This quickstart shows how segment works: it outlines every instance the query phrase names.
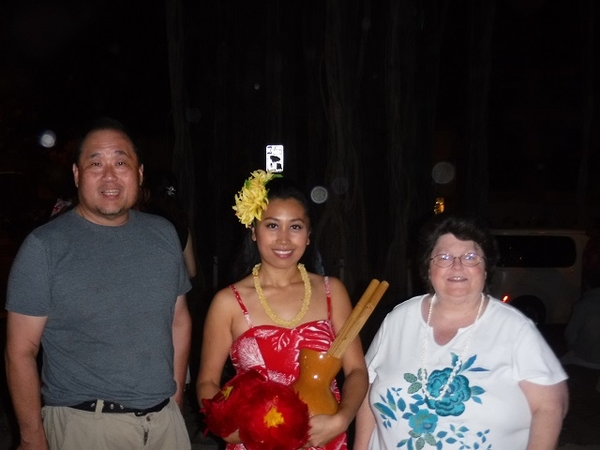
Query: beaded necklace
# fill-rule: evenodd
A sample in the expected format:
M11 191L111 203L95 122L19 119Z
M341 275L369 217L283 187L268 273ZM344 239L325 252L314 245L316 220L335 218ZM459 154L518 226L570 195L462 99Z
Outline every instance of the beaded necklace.
M252 270L254 285L261 305L266 313L273 322L283 327L292 328L296 326L302 319L308 310L312 293L311 288L310 280L304 265L300 263L297 266L304 284L304 298L300 310L294 318L290 320L281 319L272 309L268 303L263 290L260 284L259 273L261 265L260 263L254 266Z
M474 333L475 326L479 319L482 311L485 297L482 292L478 310L472 327L468 335L464 346L460 354L453 365L452 370L446 382L440 391L438 396L432 397L426 388L429 379L429 375L425 367L425 359L428 347L428 337L427 335L430 324L433 309L433 305L436 300L436 295L434 294L430 302L425 332L425 336L422 344L421 359L421 367L419 368L417 373L418 379L421 384L421 392L423 396L437 402L443 398L461 367L463 362L463 358L465 357L472 337Z

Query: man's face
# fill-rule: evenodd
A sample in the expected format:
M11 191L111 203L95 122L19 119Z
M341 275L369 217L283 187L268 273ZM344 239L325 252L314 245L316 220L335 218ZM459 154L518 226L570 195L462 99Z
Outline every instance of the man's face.
M74 180L79 192L79 204L76 209L84 218L99 225L116 226L124 224L128 219L129 211L136 201L143 174L143 167L139 162L131 141L123 132L116 130L99 130L88 135L83 142L81 154L77 163L73 165Z

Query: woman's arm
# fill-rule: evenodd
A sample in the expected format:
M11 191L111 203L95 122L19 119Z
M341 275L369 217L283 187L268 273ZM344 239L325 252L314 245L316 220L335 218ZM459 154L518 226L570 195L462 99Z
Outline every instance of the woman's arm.
M342 356L342 365L345 377L341 394L341 399L338 410L335 415L320 415L312 417L309 444L313 446L322 446L346 430L352 422L365 396L368 385L367 371L360 339L356 337ZM332 320L334 329L337 334L352 311L352 306L346 290L342 283L337 278L330 278L330 286L332 305Z
M556 449L563 421L568 409L568 392L566 380L553 385L542 385L536 384L526 381L521 381L519 385L526 397L531 410L532 416L528 445L526 450L552 450Z
M355 429L355 437L353 450L367 450L370 438L376 425L375 418L370 407L369 400L369 395L367 391L367 394L357 413Z
M233 341L231 326L231 314L226 297L227 293L220 291L213 299L207 313L203 330L203 339L202 343L200 367L196 385L199 404L203 398L212 398L221 388L220 384L223 369L228 357Z
M233 342L232 321L233 315L232 308L238 308L231 301L231 291L227 288L217 293L210 305L204 324L200 366L196 385L198 402L202 406L202 398L211 399L221 388L220 383L223 369L228 357ZM241 442L237 431L223 439L230 443L237 443Z
M197 270L196 269L196 261L192 234L190 230L188 230L188 236L186 244L183 250L183 255L186 268L189 278L192 279L196 277Z

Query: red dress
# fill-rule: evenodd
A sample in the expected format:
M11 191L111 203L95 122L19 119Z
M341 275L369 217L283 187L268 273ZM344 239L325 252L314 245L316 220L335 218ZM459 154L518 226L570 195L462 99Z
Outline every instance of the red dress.
M325 283L327 296L328 316L327 320L322 320L305 323L292 328L287 328L271 325L253 326L246 307L234 285L230 286L242 310L250 328L236 339L232 345L230 356L237 373L243 373L251 369L255 370L265 375L268 379L288 385L294 382L299 374L299 351L302 347L320 351L327 351L335 336L331 321L331 301L328 280L325 276ZM346 433L343 433L320 449L333 450L347 449ZM241 444L227 444L227 450L245 450L245 446ZM340 395L335 379L332 384L332 390L339 402Z

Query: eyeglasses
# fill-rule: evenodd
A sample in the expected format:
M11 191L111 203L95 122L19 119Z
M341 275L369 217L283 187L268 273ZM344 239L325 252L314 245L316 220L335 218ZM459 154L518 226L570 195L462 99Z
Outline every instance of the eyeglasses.
M481 263L484 258L475 253L466 253L457 257L447 254L440 254L436 255L429 260L438 267L445 268L449 267L453 265L456 259L460 260L462 266L467 267L472 267L476 266Z

